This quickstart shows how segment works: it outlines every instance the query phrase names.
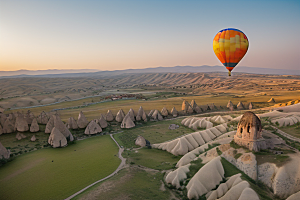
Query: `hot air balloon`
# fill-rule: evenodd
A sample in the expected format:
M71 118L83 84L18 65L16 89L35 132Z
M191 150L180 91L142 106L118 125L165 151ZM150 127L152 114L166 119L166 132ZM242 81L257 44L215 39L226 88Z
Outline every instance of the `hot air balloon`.
M231 72L234 68L244 56L246 53L248 49L249 43L247 38L245 34L241 31L237 29L231 28L227 28L229 29L224 29L218 32L214 38L213 43L213 48L214 52L223 65L227 68L228 72L228 75L231 76Z

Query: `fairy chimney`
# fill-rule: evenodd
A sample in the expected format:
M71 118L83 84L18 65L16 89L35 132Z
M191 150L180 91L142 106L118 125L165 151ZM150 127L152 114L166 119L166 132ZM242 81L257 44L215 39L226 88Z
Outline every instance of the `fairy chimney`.
M114 120L114 117L111 111L109 109L106 115L106 121L110 122Z
M125 114L123 110L121 109L120 109L117 114L115 120L118 122L122 122L125 116Z
M242 102L239 102L237 106L238 111L239 110L241 110L245 109L245 108Z
M169 116L168 115L168 111L166 107L163 107L162 111L161 109L161 115L165 117Z
M177 117L178 116L178 112L174 106L171 111L171 114L174 116L172 117Z
M240 120L238 124L236 136L235 134L234 138L234 142L241 146L243 146L247 148L252 151L259 151L262 149L266 149L267 147L266 143L263 137L262 136L262 127L260 119L252 112L250 111L246 111Z
M147 122L147 117L145 112L142 107L141 105L136 116L136 121L140 121L143 120L143 121Z

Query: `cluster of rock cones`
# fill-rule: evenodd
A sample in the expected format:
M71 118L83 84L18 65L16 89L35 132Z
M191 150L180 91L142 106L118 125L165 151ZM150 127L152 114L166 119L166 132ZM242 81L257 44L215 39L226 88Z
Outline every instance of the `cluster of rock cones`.
M68 141L73 141L74 138L70 130L85 129L84 134L91 135L101 133L111 122L115 121L120 123L121 128L131 128L135 127L135 123L141 121L146 122L150 120L153 121L160 121L167 117L176 117L181 114L185 115L187 114L202 113L211 110L217 110L224 109L220 106L215 106L214 103L200 106L194 100L190 103L184 100L182 104L182 113L177 111L175 107L173 107L170 112L165 106L161 111L155 109L146 114L142 106L136 112L131 108L126 115L121 108L114 117L113 113L109 109L105 115L101 114L99 118L89 121L81 111L76 121L73 116L68 119L67 123L62 122L58 113L51 115L51 116L43 111L36 118L33 113L29 110L25 113L13 113L7 114L0 113L0 134L12 133L17 132L16 139L20 140L27 137L23 133L29 131L33 133L40 131L39 123L46 125L45 132L49 134L48 143L54 147L62 147L66 146ZM230 100L227 106L227 108L231 110L235 109L245 109L244 105L241 102L235 107ZM35 135L32 134L31 141L35 141L37 139ZM253 103L248 104L249 109L253 109Z

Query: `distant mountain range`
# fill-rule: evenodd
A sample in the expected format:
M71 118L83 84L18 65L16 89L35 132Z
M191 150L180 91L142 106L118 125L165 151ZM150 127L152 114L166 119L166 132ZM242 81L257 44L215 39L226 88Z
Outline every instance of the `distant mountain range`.
M129 73L133 74L138 73L164 73L168 72L175 73L188 73L211 72L222 72L227 73L227 70L222 66L210 66L205 65L201 66L182 66L166 67L162 67L139 69L132 69L109 71L101 71L94 69L65 70L60 70L56 69L52 70L41 70L33 71L29 70L7 71L0 71L0 77L4 78L5 77L49 77L70 77L93 76L109 76L120 75L125 73ZM278 69L262 68L248 67L238 66L232 73L242 73L265 74L288 75L300 75L300 70Z

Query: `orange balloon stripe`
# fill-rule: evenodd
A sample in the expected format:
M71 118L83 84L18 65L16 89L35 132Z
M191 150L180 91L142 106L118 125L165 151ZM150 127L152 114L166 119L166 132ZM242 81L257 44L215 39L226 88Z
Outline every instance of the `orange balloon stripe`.
M227 67L227 69L231 71L234 67L243 57L246 53L248 49L249 43L247 38L245 34L240 31L236 29L225 29L217 33L213 41L213 49L215 53L218 58L223 64L223 65Z

